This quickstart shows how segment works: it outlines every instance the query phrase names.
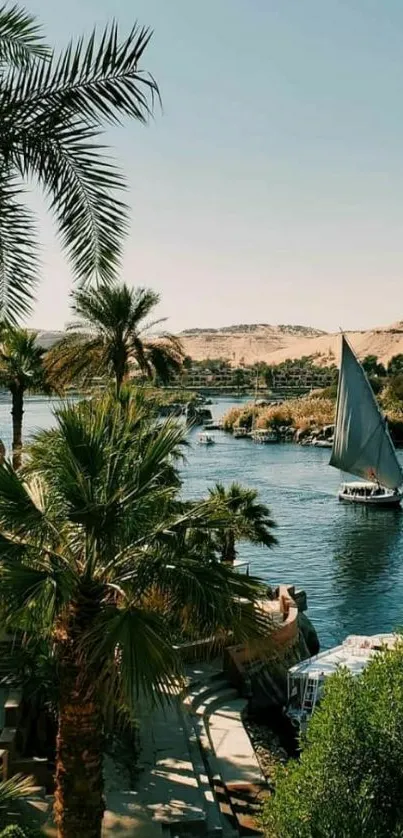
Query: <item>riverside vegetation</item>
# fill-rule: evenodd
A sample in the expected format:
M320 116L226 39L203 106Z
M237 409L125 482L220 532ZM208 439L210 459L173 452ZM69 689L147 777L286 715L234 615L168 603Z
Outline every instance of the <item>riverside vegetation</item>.
M288 399L279 404L256 405L254 401L231 408L223 418L223 428L230 432L236 427L245 427L248 431L253 427L260 429L288 429L291 437L296 435L300 438L313 431L321 431L324 427L334 424L336 405L337 385L335 384L301 397ZM375 395L387 417L390 431L395 443L403 443L403 372L396 372L403 360L402 356L396 356L389 361L388 374L369 376ZM366 358L363 363L366 367Z
M263 806L262 825L266 838L374 838L401 838L403 834L403 809L401 792L403 781L403 645L401 641L397 648L378 653L359 677L344 669L327 679L323 699L311 718L306 737L302 740L300 760L290 760L285 767L278 766L275 795Z

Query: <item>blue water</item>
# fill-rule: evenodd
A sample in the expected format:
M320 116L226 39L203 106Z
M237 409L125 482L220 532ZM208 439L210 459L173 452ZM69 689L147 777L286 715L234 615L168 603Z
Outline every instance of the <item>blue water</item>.
M240 557L250 560L252 571L272 584L283 582L303 587L308 595L309 615L315 623L323 647L335 644L350 633L372 633L392 630L403 623L403 512L396 510L372 510L339 504L336 494L340 479L339 473L328 466L329 450L292 444L270 445L255 445L248 439L235 440L222 432L215 432L216 445L210 447L197 445L197 430L190 432L186 463L183 468L184 494L188 497L200 497L218 480L227 483L236 480L259 490L261 500L268 504L277 523L278 546L271 550L245 544L240 547ZM41 398L27 399L24 427L25 436L37 429L52 426L52 402ZM0 401L0 436L7 445L10 441L10 404ZM211 407L214 417L220 417L234 401L221 400ZM397 454L403 462L403 451Z

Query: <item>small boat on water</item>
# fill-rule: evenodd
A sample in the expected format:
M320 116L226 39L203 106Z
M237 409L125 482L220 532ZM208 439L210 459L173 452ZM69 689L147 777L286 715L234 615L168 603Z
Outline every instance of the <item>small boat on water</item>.
M314 439L311 444L312 446L322 448L332 448L333 446L333 441L329 439Z
M336 412L336 421L330 465L361 479L361 482L344 482L341 486L338 494L340 501L362 504L373 507L383 507L398 506L403 496L403 476L389 432L386 420L379 407L365 372L344 335L342 335L342 354L338 388Z
M324 651L315 656L298 663L289 669L287 677L287 705L285 709L286 714L297 728L303 731L322 695L326 678L337 671L341 667L345 667L354 675L359 675L366 667L373 656L379 651L386 648L393 648L398 640L399 634L381 634L372 636L350 635L340 645Z
M256 429L251 432L251 437L254 443L263 444L274 443L278 442L278 436L274 431L265 429Z
M239 426L235 426L233 429L233 437L236 438L243 438L247 437L251 434L250 433L247 428Z
M223 424L222 420L209 420L205 422L204 422L203 426L205 431L216 430L223 430Z
M198 444L209 446L215 444L215 440L213 436L207 432L203 432L198 435Z

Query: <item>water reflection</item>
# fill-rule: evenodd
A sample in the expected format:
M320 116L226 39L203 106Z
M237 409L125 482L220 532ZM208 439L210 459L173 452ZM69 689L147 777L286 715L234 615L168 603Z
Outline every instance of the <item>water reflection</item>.
M343 633L343 629L353 633L373 633L379 631L392 630L401 621L400 612L400 599L395 586L401 587L402 582L399 576L403 543L403 514L401 510L373 510L357 507L344 507L334 524L330 545L333 553L333 606L337 612L338 634Z

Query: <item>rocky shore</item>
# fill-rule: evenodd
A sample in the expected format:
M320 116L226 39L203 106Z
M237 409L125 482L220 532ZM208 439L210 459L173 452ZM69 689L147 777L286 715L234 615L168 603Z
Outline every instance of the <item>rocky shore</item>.
M243 723L252 743L255 752L262 772L270 788L274 789L276 772L280 765L285 765L290 757L290 754L284 745L283 739L276 731L274 727L250 715L246 710L243 716Z
M335 416L335 400L310 396L299 399L294 399L280 403L256 404L252 402L231 408L223 418L223 426L225 431L235 433L241 428L250 433L257 431L269 430L277 435L279 441L311 442L328 440L332 436Z

